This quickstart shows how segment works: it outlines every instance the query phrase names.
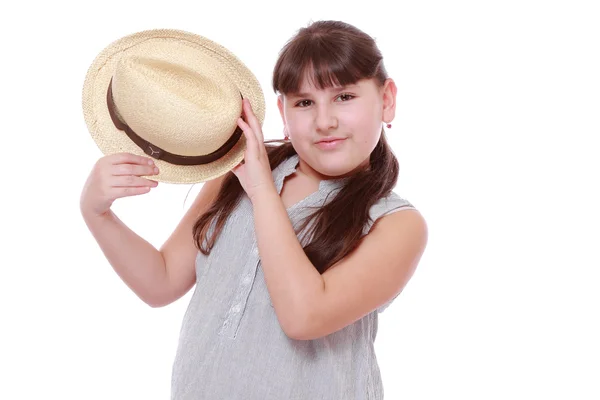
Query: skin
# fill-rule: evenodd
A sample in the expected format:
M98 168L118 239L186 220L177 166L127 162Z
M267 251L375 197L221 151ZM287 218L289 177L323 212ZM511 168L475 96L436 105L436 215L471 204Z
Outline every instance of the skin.
M237 121L247 140L244 163L232 169L252 203L257 245L265 278L274 309L283 331L292 339L307 340L323 337L341 329L370 313L399 294L412 275L424 250L427 239L427 228L423 218L415 209L396 212L379 219L357 249L320 275L305 254L292 227L285 206L306 195L317 187L321 180L346 176L368 165L368 159L379 138L382 123L391 122L395 114L396 85L389 78L381 88L372 80L364 80L351 87L317 90L307 78L300 87L304 95L289 94L279 97L278 104L285 127L299 156L296 177L285 181L281 194L276 191L260 125L247 99L243 103L244 118ZM110 211L110 207L117 198L147 193L157 183L145 177L158 173L151 159L130 154L117 154L101 158L90 174L81 196L80 205L85 220L112 266L137 295L149 304L156 307L169 304L187 292L195 282L194 260L197 251L189 234L198 215L202 214L215 199L221 184L221 179L208 182L203 186L201 193L169 239L159 251L133 232ZM342 146L334 151L323 151L314 142L334 135L346 138Z
M281 195L276 190L265 147L260 123L252 111L250 102L243 100L244 119L240 118L238 123L248 141L244 162L232 169L252 203L257 245L267 286L281 329L293 340L310 340L326 336L343 328L372 312L400 293L412 275L424 251L427 240L427 228L424 220L418 211L409 209L382 217L357 249L321 274L316 269L307 257L294 231ZM354 88L318 90L305 83L301 86L305 96L283 96L278 102L285 126L299 155L298 171L304 179L296 180L296 193L307 193L306 187L315 186L320 180L345 176L367 165L369 155L378 140L382 122L390 121L394 117L396 88L392 80L388 80L380 90L373 81L361 81ZM325 137L338 135L348 138L337 151L323 152L314 143ZM347 92L353 93L357 97L339 96ZM288 180L284 187L294 183Z
M335 177L344 177L368 165L370 155L380 138L382 123L390 123L395 115L396 97L397 89L393 79L387 79L381 88L374 79L366 79L344 88L336 87L320 90L313 85L310 79L304 79L298 93L280 95L277 104L286 130L294 147L299 155L300 162L298 170L303 174L318 181ZM338 137L347 138L339 149L332 150L322 150L314 143L328 137Z

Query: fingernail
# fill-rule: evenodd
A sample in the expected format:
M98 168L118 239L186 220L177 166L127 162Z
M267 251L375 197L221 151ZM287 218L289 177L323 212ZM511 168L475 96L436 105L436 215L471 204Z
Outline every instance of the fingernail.
M151 165L153 164L153 160L149 159L148 160L148 164Z
M155 174L158 174L159 173L159 169L157 167L153 167L155 168L153 169Z

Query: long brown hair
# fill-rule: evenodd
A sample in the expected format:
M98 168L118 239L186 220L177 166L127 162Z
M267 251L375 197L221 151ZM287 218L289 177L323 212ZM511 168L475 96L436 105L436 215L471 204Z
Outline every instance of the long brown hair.
M353 84L362 79L373 79L379 87L383 86L388 76L383 64L383 58L373 39L365 33L353 26L339 21L318 21L300 30L283 48L275 65L272 84L274 91L284 94L298 92L305 72L310 70L314 85L320 89L341 85ZM390 193L396 184L400 165L388 145L383 128L380 139L370 156L370 166L350 176L334 198L303 221L297 233L303 231L311 221L315 220L310 233L311 241L304 248L305 254L321 274L354 250L360 243L363 237L363 230L370 217L369 210L377 201ZM244 192L236 176L231 171L225 179L214 203L196 222L193 229L194 240L198 249L205 255L209 254L229 215L236 207ZM279 145L265 145L272 170L296 152L290 142ZM209 228L214 222L214 230L209 238Z

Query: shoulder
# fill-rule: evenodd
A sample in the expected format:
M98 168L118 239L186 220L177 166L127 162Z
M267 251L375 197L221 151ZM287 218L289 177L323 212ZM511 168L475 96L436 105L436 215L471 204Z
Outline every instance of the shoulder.
M374 203L370 210L373 213L382 212L386 212L394 210L400 208L408 208L417 209L414 205L405 198L400 196L396 192L392 191L386 196L381 198Z
M378 246L384 243L406 249L411 249L417 254L421 254L426 246L428 239L428 227L425 219L418 209L410 202L406 199L393 192L391 194L377 201L370 209L370 220L367 224L365 233L369 236L368 241L376 242Z
M405 198L398 195L396 192L392 191L391 193L375 202L369 210L369 219L365 227L365 234L371 231L374 225L381 219L391 214L399 214L397 211L406 211L400 214L406 214L406 212L413 215L413 218L423 218L415 206ZM394 218L394 220L398 220L398 218ZM407 211L412 209L412 212ZM416 214L420 217L415 217ZM399 219L405 218L404 216Z

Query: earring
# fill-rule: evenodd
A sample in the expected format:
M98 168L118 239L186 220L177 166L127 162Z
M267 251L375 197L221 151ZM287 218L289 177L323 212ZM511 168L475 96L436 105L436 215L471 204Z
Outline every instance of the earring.
M392 126L392 124L391 123L387 123L386 125L389 130Z

